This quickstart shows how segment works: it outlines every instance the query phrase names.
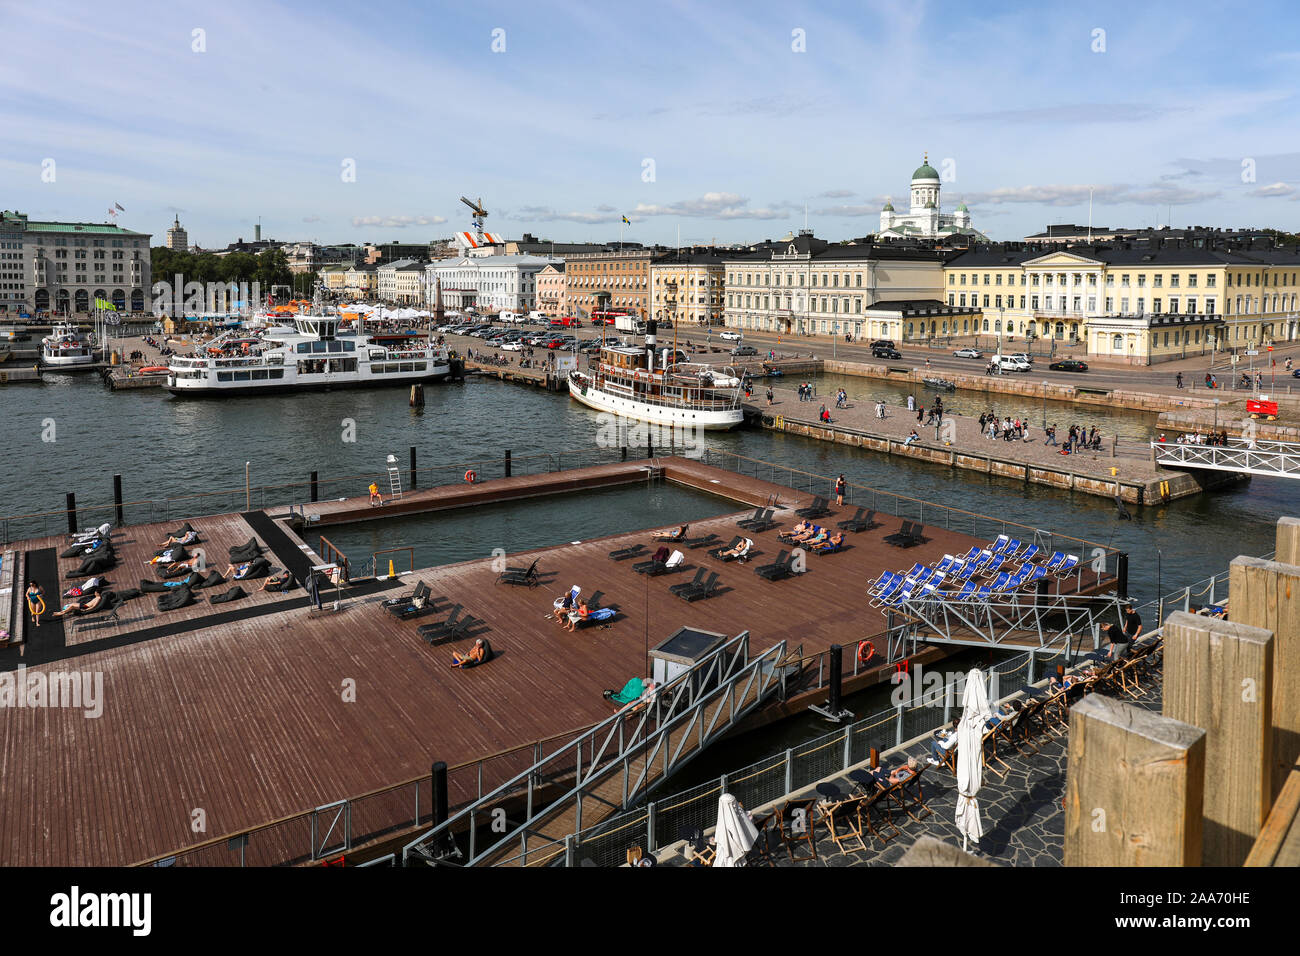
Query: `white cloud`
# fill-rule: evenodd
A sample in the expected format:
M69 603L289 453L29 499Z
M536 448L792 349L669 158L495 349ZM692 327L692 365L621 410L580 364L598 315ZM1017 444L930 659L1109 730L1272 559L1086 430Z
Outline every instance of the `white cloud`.
M351 222L354 227L369 227L373 226L395 228L405 228L411 226L424 226L440 224L447 222L447 218L440 216L373 216L357 217L353 216Z
M679 201L667 204L652 204L638 203L630 215L645 217L665 216L715 219L720 220L753 219L768 220L786 218L801 208L797 203L782 201L760 208L749 208L749 199L736 193L718 192L708 192L698 198Z
M302 223L314 223L323 221L320 216L312 215L302 217Z
M879 216L881 209L881 205L839 205L835 206L824 207L813 210L814 214L820 216L843 217L860 217Z
M818 194L817 198L837 199L848 198L856 195L855 191L843 189L831 189Z
M1248 192L1248 195L1256 197L1265 197L1265 198L1290 196L1297 192L1294 186L1281 182L1277 182L1269 185L1262 186Z

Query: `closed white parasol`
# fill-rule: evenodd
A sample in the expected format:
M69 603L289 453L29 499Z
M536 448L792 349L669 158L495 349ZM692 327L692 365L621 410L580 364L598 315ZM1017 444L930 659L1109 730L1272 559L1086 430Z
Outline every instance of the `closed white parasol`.
M975 667L966 676L963 697L963 711L957 730L957 783L958 795L956 807L955 824L963 836L963 850L967 847L968 840L979 841L983 833L977 797L982 785L983 767L983 738L986 722L991 716L983 673Z
M745 857L756 841L758 834L755 826L730 793L725 793L720 797L717 821L715 832L716 852L712 867L734 867L742 865Z

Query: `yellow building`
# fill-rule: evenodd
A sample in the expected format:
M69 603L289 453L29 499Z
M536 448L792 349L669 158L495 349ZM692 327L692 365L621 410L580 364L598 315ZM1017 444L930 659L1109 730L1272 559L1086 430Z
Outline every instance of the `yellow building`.
M653 261L650 266L651 300L651 314L658 321L669 320L677 324L696 326L721 325L725 304L725 272L722 255L711 251L688 251L669 255L663 259Z
M320 272L320 280L325 291L337 295L343 295L346 289L347 273L347 266L330 266L323 268Z
M945 296L950 305L978 307L982 310L980 333L1084 344L1090 357L1128 364L1149 364L1197 354L1250 349L1296 338L1300 306L1300 257L1296 251L1257 243L1238 248L1140 241L1045 250L987 246L960 255L945 264Z

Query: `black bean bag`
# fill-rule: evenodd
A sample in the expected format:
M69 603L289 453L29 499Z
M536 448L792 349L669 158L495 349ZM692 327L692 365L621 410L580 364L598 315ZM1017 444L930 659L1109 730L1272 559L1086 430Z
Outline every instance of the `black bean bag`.
M176 610L195 602L193 595L188 587L183 586L169 589L169 593L160 595L157 601L157 607L160 612Z
M265 559L260 557L256 557L247 562L247 570L242 574L235 573L236 579L254 579L264 577L270 572L271 564Z
M203 581L201 587L209 588L217 586L225 583L225 579L219 571L212 569Z
M174 538L179 538L190 532L194 531L190 523L186 522L178 529L169 533L167 537Z
M64 559L94 554L107 548L111 551L111 542L106 538L97 538L87 541L83 541L71 547L59 556Z
M159 563L171 563L186 560L188 560L191 556L185 547L180 545L173 545L160 549L154 553L154 557L160 559Z
M484 637L483 642L483 648L484 652L483 657L480 661L470 661L464 664L462 668L470 668L487 663L492 660L494 656L494 652L488 640Z
M162 578L167 579L187 576L193 573L191 569L187 566L181 566L174 568L164 568L159 572Z
M116 557L111 553L98 554L85 558L75 574L82 575L88 575L101 574L113 568L116 564Z
M125 589L116 592L116 596L123 602L139 597L142 592L138 589Z
M225 603L241 599L247 596L241 587L236 586L221 594L215 595L209 598L210 604Z
M145 579L141 579L139 589L143 592L168 592L174 590L181 585L179 583L171 584Z
M258 556L261 554L261 548L255 539L250 538L248 542L229 548L229 554L231 562L237 562L249 560Z
M274 592L279 593L291 591L297 587L297 582L292 574L287 574L284 583L277 585L270 585L265 589L269 592Z

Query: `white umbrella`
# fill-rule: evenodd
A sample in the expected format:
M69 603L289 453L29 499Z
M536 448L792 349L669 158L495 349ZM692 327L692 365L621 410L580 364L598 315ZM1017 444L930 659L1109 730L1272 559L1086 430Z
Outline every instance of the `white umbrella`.
M741 865L746 855L757 839L758 833L753 823L741 809L734 796L724 792L720 800L714 837L716 845L716 852L712 867L735 867Z
M963 697L963 710L957 730L957 783L958 795L956 807L955 824L963 836L963 849L966 849L968 839L979 841L983 834L977 796L982 785L983 765L982 747L986 721L992 716L988 703L983 673L975 667L966 676Z

